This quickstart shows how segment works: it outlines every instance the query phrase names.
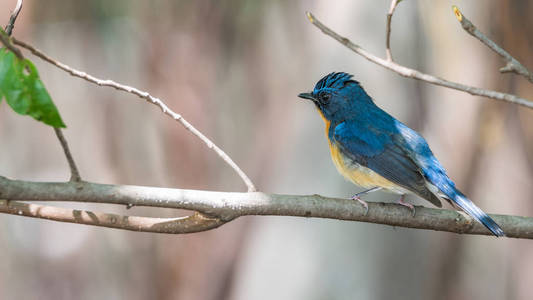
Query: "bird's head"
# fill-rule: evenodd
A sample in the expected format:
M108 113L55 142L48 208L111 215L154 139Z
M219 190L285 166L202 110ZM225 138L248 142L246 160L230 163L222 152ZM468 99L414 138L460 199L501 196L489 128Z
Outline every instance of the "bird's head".
M340 122L347 119L354 118L360 110L365 109L365 105L373 105L373 101L366 93L357 81L352 79L352 75L341 72L334 72L325 76L320 80L316 84L313 91L308 93L300 93L297 97L310 100L314 103L325 120L331 122Z

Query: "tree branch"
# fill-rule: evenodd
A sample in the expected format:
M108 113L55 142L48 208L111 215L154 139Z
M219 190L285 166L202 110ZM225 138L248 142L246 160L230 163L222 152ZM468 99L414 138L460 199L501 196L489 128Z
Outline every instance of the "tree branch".
M16 6L12 13L10 17L10 19L6 27L5 26L5 31L9 37L10 35L11 37L12 31L14 29L14 25L17 18L21 10L23 2L23 0L18 0L16 4Z
M533 84L533 73L530 71L517 60L513 57L506 51L478 30L476 26L461 13L461 11L454 4L452 7L455 15L464 30L479 40L493 51L502 57L506 62L506 66L500 68L500 73L512 72L523 76Z
M81 181L81 178L78 170L74 160L71 153L67 142L60 128L54 128L54 130L62 147L68 163L69 165L71 175L70 180L71 181L77 182Z
M109 204L177 208L198 211L217 220L211 227L215 228L240 216L253 215L266 215L312 217L367 222L402 227L435 230L466 234L474 234L491 235L486 228L466 215L452 210L428 208L416 206L416 216L412 217L409 209L394 203L381 203L369 202L369 212L365 215L365 208L356 201L346 199L328 198L317 195L306 196L269 194L259 192L249 193L235 193L120 185L109 185L84 182L48 183L11 180L0 176L0 199L31 201L59 201L105 203ZM533 239L533 218L529 217L498 215L490 215L502 227L508 237ZM52 219L58 221L73 222L73 211ZM131 229L125 225L118 224L113 228ZM0 212L18 214L15 210L9 211L2 210L0 205ZM97 221L83 224L98 225ZM145 227L138 231L144 231Z
M138 89L133 87L117 83L111 80L102 80L86 73L72 68L48 56L41 51L28 44L13 38L13 43L26 49L36 56L76 77L80 78L100 86L106 86L135 95L159 107L163 113L169 116L180 123L183 127L201 140L207 147L211 149L228 165L237 173L246 185L250 193L257 190L250 179L232 159L221 149L202 133L193 126L179 114L171 110L161 99L154 97L147 92Z
M14 201L0 200L0 213L16 215L72 223L104 227L143 232L179 234L199 232L213 229L225 223L219 219L209 217L199 213L194 213L193 215L179 218L158 218L131 216L95 212L34 204L30 204Z
M10 38L9 36L0 32L0 42L9 50L14 53L17 58L20 59L24 59L24 58L21 51L11 43Z
M392 17L396 7L399 2L398 0L392 0L391 2L389 11L387 15L386 26L386 53L387 61L393 61L393 59L390 44L391 27Z
M470 94L508 102L524 106L528 108L533 108L533 102L515 95L488 90L453 82L406 67L398 64L393 61L389 61L376 56L372 54L358 45L355 44L348 39L338 34L323 24L312 14L307 11L307 16L310 22L323 32L325 34L336 40L354 52L362 56L368 60L374 63L384 67L402 76L419 80L433 84L465 92Z

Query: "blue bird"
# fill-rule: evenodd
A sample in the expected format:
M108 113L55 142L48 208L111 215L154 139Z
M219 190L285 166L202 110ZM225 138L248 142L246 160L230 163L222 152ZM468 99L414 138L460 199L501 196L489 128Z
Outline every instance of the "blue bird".
M365 191L355 195L353 199L358 200L368 209L367 203L358 196L381 189L401 195L397 203L410 207L414 212L414 206L403 201L406 194L415 194L429 201L438 207L442 206L439 197L446 199L453 205L457 206L485 226L496 236L505 236L498 224L458 190L430 149L423 137L375 105L372 99L352 76L346 73L338 72L328 74L317 83L312 92L299 94L298 96L312 101L326 124L326 133L329 143L332 159L338 171L348 180L366 189Z

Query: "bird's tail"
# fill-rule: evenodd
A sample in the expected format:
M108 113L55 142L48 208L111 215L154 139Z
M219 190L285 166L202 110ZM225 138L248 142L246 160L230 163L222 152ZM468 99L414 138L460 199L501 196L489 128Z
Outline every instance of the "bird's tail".
M460 192L456 190L454 197L451 200L463 210L475 219L486 227L496 236L500 237L505 236L504 232L496 222L479 208L469 199L465 195Z

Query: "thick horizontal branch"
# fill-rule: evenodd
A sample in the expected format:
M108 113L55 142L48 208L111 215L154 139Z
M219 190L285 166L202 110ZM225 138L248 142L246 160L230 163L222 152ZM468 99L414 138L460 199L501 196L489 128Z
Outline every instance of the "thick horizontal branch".
M529 108L533 108L533 102L515 95L488 90L453 82L400 65L391 60L383 59L371 53L344 37L338 34L323 24L312 14L308 12L307 16L310 22L318 28L325 34L336 40L354 52L362 56L370 61L386 68L402 76L419 80L433 84L465 92L470 94L518 104Z
M513 72L523 76L533 84L533 73L530 71L517 60L506 51L493 41L486 36L480 31L477 28L473 23L462 14L456 5L452 6L455 15L464 30L479 40L493 51L502 57L506 62L506 66L502 67L499 71L503 73L508 72Z
M347 199L328 198L317 195L306 196L269 194L259 192L247 193L234 193L120 185L111 185L82 182L48 183L11 180L0 176L0 199L9 200L38 201L57 201L107 203L113 204L170 208L178 208L198 211L224 222L246 215L268 215L310 217L357 221L382 224L401 227L436 230L458 233L491 235L485 227L461 213L452 210L428 208L417 206L415 217L406 207L392 203L381 203L369 202L369 212L365 215L365 209L360 203ZM527 217L499 215L490 215L506 232L508 237L533 239L533 218Z

